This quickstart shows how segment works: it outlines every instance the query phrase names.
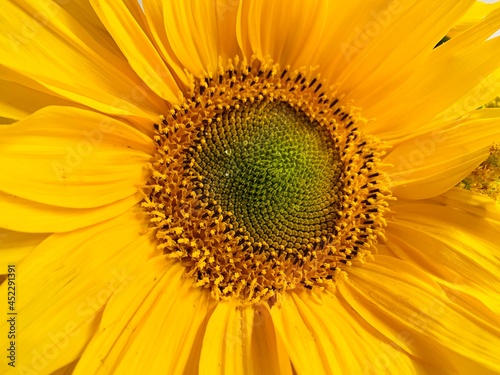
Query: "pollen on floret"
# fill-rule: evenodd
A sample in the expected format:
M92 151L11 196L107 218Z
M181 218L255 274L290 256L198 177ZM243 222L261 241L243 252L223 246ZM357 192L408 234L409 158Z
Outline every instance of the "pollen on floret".
M500 202L500 143L494 143L490 149L490 154L487 160L482 163L468 176L459 184L460 187L481 194L488 196L494 200Z

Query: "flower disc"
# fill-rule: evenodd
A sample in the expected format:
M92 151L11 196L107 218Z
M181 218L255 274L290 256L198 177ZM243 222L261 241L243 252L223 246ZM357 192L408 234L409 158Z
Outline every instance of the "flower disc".
M238 229L253 244L264 244L278 252L286 250L292 254L300 250L303 255L308 253L307 245L334 231L340 201L338 193L341 189L341 164L339 152L328 132L315 121L311 121L306 114L281 101L268 102L263 101L245 104L221 113L215 121L205 127L203 136L196 140L196 144L201 146L200 152L194 146L191 155L197 175L203 176L203 195L215 200L225 212L234 213L230 221L234 229Z
M321 286L333 283L341 268L355 260L362 261L376 241L384 225L382 214L386 210L389 193L382 175L376 169L384 148L375 139L362 136L356 126L364 121L332 92L322 90L323 83L303 72L290 72L275 65L268 68L257 61L248 66L240 63L220 71L218 77L198 82L191 98L176 107L155 126L158 151L143 205L151 214L151 224L155 228L160 249L184 263L188 274L196 277L196 285L211 288L213 298L238 298L248 302L267 300L284 289Z

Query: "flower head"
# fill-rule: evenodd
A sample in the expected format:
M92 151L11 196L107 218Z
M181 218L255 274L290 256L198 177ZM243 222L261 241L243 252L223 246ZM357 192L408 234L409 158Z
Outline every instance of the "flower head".
M498 168L487 169L500 137L500 109L481 107L499 95L500 38L490 38L500 27L500 11L469 1L317 1L144 1L144 11L133 0L8 1L2 14L0 120L0 229L3 270L14 270L19 296L10 311L18 317L15 337L1 346L13 356L3 371L32 373L295 374L492 374L500 372L500 292L498 243L500 212L493 199L456 187L480 175L486 190L498 179ZM1 288L7 296L11 271Z

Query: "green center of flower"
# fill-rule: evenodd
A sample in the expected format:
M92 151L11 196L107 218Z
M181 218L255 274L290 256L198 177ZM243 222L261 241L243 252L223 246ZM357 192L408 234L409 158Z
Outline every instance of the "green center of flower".
M248 103L221 113L216 120L205 126L203 134L196 143L202 147L192 147L191 157L195 160L194 168L203 178L204 195L216 201L224 211L233 213L230 223L253 243L259 243L279 251L286 249L301 249L307 254L307 244L334 231L340 199L338 193L341 188L341 162L339 152L327 131L316 122L310 120L306 114L293 108L285 102L267 102Z

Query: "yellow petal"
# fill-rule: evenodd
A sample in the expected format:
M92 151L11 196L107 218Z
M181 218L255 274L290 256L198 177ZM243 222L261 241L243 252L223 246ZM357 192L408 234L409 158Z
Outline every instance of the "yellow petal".
M484 77L479 84L472 88L452 105L445 110L436 117L435 121L447 121L458 118L483 106L498 97L500 85L500 69L497 69L491 74Z
M500 37L485 41L488 35L497 30L500 24L500 10L495 12L471 29L437 48L433 49L429 56L409 80L384 95L375 95L368 105L363 108L363 116L375 117L376 121L371 122L365 127L366 131L376 134L386 140L399 141L403 138L432 129L432 120L438 116L444 121L454 120L470 110L478 107L500 94L500 79L498 79L498 62L500 58Z
M482 1L475 1L474 5L467 11L465 15L458 20L451 30L446 33L447 37L454 38L459 34L463 32L475 24L479 22L490 13L500 7L500 2L492 3L486 3Z
M201 1L181 1L173 0L168 2L161 2L161 9L160 18L163 22L163 25L167 39L165 42L169 44L175 55L183 65L192 73L200 77L205 75L209 72L212 73L217 69L218 59L217 33L216 24L217 20L215 12L215 2ZM232 30L228 30L230 39ZM199 25L199 27L192 27L195 25Z
M144 2L143 1L139 2L134 0L122 0L124 4L134 19L143 31L151 38L150 28L150 24L149 26L143 10L143 6L140 5ZM89 2L89 6L91 6Z
M159 54L177 77L181 77L180 79L186 86L187 84L188 78L182 64L170 46L166 32L163 13L164 13L163 8L164 2L155 0L142 1L144 11L140 11L147 27L145 31L149 36L150 40L153 41Z
M294 369L300 374L314 373L315 374L333 374L335 367L335 357L327 355L319 344L316 332L306 325L305 321L292 298L289 294L285 294L282 299L281 305L274 306L271 310L273 321L293 364Z
M75 367L78 361L78 359L75 360L75 361L53 372L49 375L72 375Z
M500 94L500 69L496 68L492 74L485 74L481 76L478 84L473 87L468 91L451 106L437 116L446 120L457 118L484 105L489 102ZM454 38L451 44L459 45L462 50L473 48L478 39L488 39L492 33L497 31L500 27L500 9L497 10L487 15L484 19L461 36ZM498 9L500 3L487 5L494 5Z
M309 65L311 61L316 61L319 65L319 70L323 78L332 84L339 83L339 77L354 57L372 41L370 37L366 39L367 31L372 37L372 27L377 28L386 24L387 20L392 20L402 11L401 2L382 0L373 0L369 1L344 2L336 1L329 1L328 9L324 14L325 19L320 18L324 23L324 29L319 39L318 49L307 63Z
M30 233L58 233L65 232L81 228L104 221L117 216L128 210L144 198L140 194L129 197L105 206L95 208L83 209L78 209L58 207L46 205L23 199L16 196L0 192L0 228L4 228L8 230Z
M40 203L61 207L80 208L90 208L109 204L136 194L149 178L146 166L150 159L154 149L153 141L144 134L121 122L97 113L69 107L48 107L15 124L0 127L0 191Z
M351 5L336 5L328 1L313 2L287 1L243 0L238 11L238 26L237 31L238 41L244 55L248 60L253 54L264 61L268 56L283 67L290 65L294 68L318 64L313 56L320 43L335 45L324 38L326 29L335 25L328 22L328 15L332 15L344 6L352 8Z
M128 0L122 0L126 8L136 23L137 23L142 31L153 44L157 50L159 55L166 61L168 66L185 85L188 79L185 73L184 69L175 58L175 56L165 55L163 53L162 45L160 41L157 37L157 31L156 26L160 23L158 22L161 18L161 12L159 8L155 9L153 17L149 18L145 13L145 9L147 5L144 1Z
M493 215L488 215L489 211L497 209L495 203L489 198L477 195L464 190L455 189L438 200L432 199L417 202L407 201L400 201L393 207L396 214L393 219L388 220L387 245L399 258L417 265L434 277L437 282L454 290L458 293L464 293L479 300L500 315L500 281L498 277L500 273L500 256L498 252L498 238L500 234L500 220ZM453 201L461 201L466 207L456 207ZM446 198L448 202L445 206L441 202Z
M211 300L207 291L192 287L192 279L184 277L184 267L178 263L167 259L163 256L158 256L141 267L142 270L120 295L114 296L105 308L102 320L95 336L84 352L74 374L105 374L114 373L118 374L141 373L146 366L150 373L159 374L183 374L188 365L196 365L189 362L192 349L202 337L204 322L211 310Z
M211 75L216 72L220 56L224 64L228 58L233 58L239 53L236 40L236 19L237 3L229 1L209 1L205 0L199 1L194 0L186 1L175 0L171 1L148 0L144 2L145 13L153 28L157 42L166 61L177 71L178 66L183 67L196 76L201 77L207 74Z
M141 235L147 226L142 217L132 211L110 221L70 233L52 235L32 252L22 263L16 266L16 287L19 292L16 300L15 309L17 313L17 367L7 369L4 360L0 371L4 374L33 371L45 374L64 366L77 359L95 332L102 308L111 296L126 293L128 285L135 276L135 271L157 252L150 235ZM0 288L3 295L7 295L7 286L5 282ZM5 354L8 343L5 339L0 345ZM6 333L8 322L2 319L1 327Z
M156 93L162 98L172 103L179 102L179 88L174 77L149 38L129 9L122 0L91 0L91 4L110 34L111 34L132 67L150 89ZM186 77L179 77L184 83L188 82Z
M492 220L490 222L500 222L500 211L497 205L492 205L490 199L478 194L471 194L461 189L452 189L446 193L436 197L432 200L442 204L453 207L462 211L470 212L472 215L486 217Z
M0 65L0 87L3 87L0 91L0 117L10 119L9 124L23 118L46 106L53 105L66 106L74 104L67 100L61 98L53 92L51 92L35 81L19 74L12 70Z
M303 292L291 292L281 306L273 306L273 316L277 322L277 326L283 336L286 347L292 353L291 357L294 367L299 374L375 374L379 373L390 374L415 374L418 367L414 360L396 344L375 330L354 311L346 302L329 291L325 291L311 299L311 293ZM318 356L322 359L317 361ZM314 341L310 341L311 336Z
M24 0L8 0L3 2L0 17L0 50L2 54L1 64L34 80L48 89L67 99L104 112L121 115L131 115L150 118L156 120L157 116L165 110L165 104L139 79L115 45L103 42L102 32L95 37L91 34L96 28L87 28L88 22L80 24L80 19L86 19L87 12L81 10L76 14L75 5L65 1L65 6L53 1Z
M500 116L500 109L489 109L477 111L467 119L449 123L442 123L442 128L437 127L433 130L408 140L395 147L385 159L384 163L391 164L387 171L392 181L394 194L400 198L411 199L423 199L436 196L450 189L463 179L483 161L488 157L490 147L496 140L500 140L500 129L498 123Z
M242 306L235 300L220 302L209 320L203 341L200 363L200 375L233 374L292 374L290 362L277 337L268 307L263 305L247 306Z
M66 12L82 26L100 45L104 46L109 50L113 51L116 55L120 55L119 50L112 38L107 31L92 8L88 0L74 0L70 1L56 1L61 7ZM53 5L47 2L44 4L47 8L53 6Z
M359 314L374 328L409 353L425 363L436 368L436 373L477 374L487 374L492 375L500 371L500 353L496 348L500 347L500 330L498 324L494 324L480 315L476 316L448 297L440 287L423 271L400 260L384 256L377 256L375 261L359 267L350 267L348 271L348 279L338 283L338 290L355 311Z
M420 0L403 2L391 1L385 9L372 12L372 19L368 21L364 27L355 31L357 35L351 42L345 56L345 68L336 80L342 83L340 90L347 93L347 97L355 100L356 104L364 108L368 108L380 101L382 96L390 96L390 92L396 87L402 85L430 55L434 47L442 38L457 19L466 12L474 0L457 1L457 0L436 1L432 0Z
M0 228L0 274L7 274L7 265L15 265L19 263L35 249L43 240L50 235L46 233L29 234L6 230Z
M479 21L493 11L500 8L500 2L496 0L488 0L484 1L480 0L479 1L475 1L475 3L457 23L466 22L471 22L473 23Z

